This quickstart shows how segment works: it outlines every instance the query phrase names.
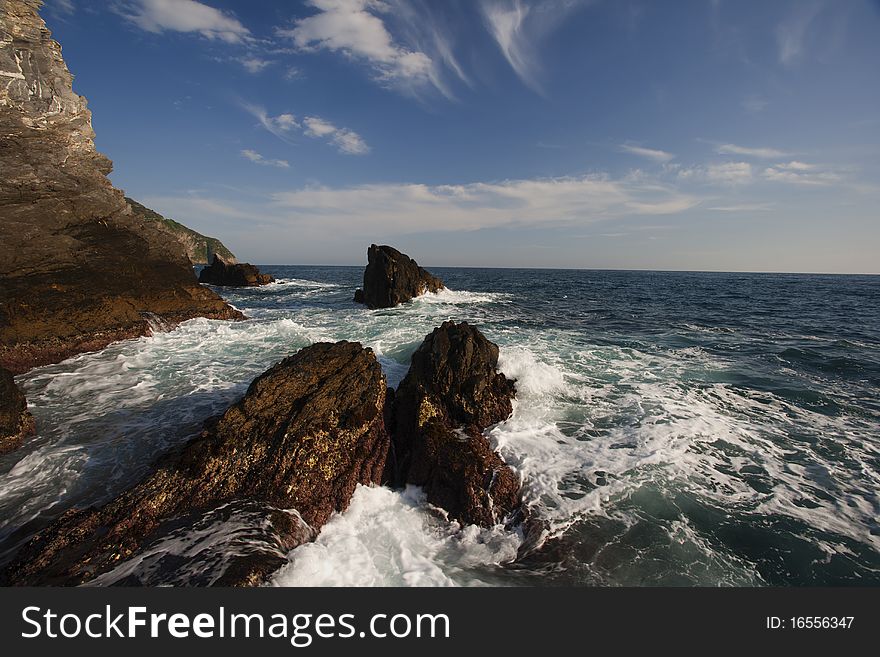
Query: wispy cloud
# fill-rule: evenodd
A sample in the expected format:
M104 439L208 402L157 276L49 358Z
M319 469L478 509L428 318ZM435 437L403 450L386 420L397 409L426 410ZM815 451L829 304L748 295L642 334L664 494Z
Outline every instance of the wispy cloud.
M741 101L741 106L748 114L758 114L764 111L769 105L769 101L762 98L755 97L751 97Z
M330 140L340 152L353 155L361 155L369 153L370 149L361 136L351 130L337 127L330 122L318 117L306 117L303 121L305 128L305 135L314 138L325 138Z
M319 218L324 226L340 225L350 231L412 233L431 231L475 230L503 226L521 226L585 224L626 216L675 214L696 206L699 200L653 180L634 178L613 179L602 174L576 177L516 180L488 183L481 182L461 185L383 184L336 188L328 187L313 187L278 193L271 198L277 208L295 213L299 220L305 217Z
M344 54L352 59L367 63L380 81L393 85L398 84L405 86L431 84L443 91L435 71L435 64L429 55L421 51L403 46L394 40L381 16L389 11L390 5L380 0L308 0L307 4L319 11L315 14L298 20L291 29L279 29L277 35L291 39L297 48L303 51L327 50Z
M486 27L503 55L518 77L528 86L539 93L543 93L540 61L538 53L540 43L561 24L572 11L586 4L586 0L538 0L528 3L521 0L481 0L480 5Z
M734 155L762 159L770 159L785 158L792 154L772 148L766 147L745 147L732 144L724 144L719 146L715 149L718 154L729 155Z
M240 152L242 157L258 165L267 166L286 169L290 166L288 161L280 159L272 159L266 158L256 151L249 149L245 149Z
M811 186L825 186L840 183L845 179L841 173L818 165L795 161L778 164L766 168L763 172L763 177L769 181Z
M242 103L242 108L244 109L258 120L261 126L277 137L285 141L289 141L292 133L301 127L294 115L288 113L284 113L277 116L270 116L264 108L250 103Z
M231 14L194 0L130 0L117 6L117 11L134 24L147 31L155 33L170 31L185 33L196 33L206 38L234 44L245 42L252 38L249 30L236 18Z
M776 32L780 63L786 66L790 66L794 64L804 56L806 48L805 42L811 25L822 9L822 3L818 0L802 1L795 4L795 10L788 18L779 25Z
M59 13L69 15L75 13L75 6L72 0L51 0L48 4L50 8Z
M662 150L647 148L631 144L623 144L619 148L624 152L651 160L660 163L666 163L672 160L675 156L671 153Z
M238 59L238 61L249 73L258 74L275 62L253 55L249 55Z
M718 185L741 185L751 182L753 178L752 165L746 162L724 162L722 163L713 163L679 169L676 174L679 180Z
M370 147L360 135L351 129L338 127L328 120L315 116L306 117L300 122L292 113L285 113L272 117L263 107L249 103L242 103L242 107L259 121L262 127L280 139L288 143L292 143L292 138L301 131L307 137L326 140L333 144L342 153L352 155L363 155L370 152Z

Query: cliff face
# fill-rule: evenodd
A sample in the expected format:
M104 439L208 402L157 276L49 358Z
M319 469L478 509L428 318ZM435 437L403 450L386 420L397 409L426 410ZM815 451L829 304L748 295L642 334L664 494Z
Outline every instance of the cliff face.
M59 44L53 40L38 12L41 2L34 0L6 0L0 4L0 238L0 364L18 373L80 352L101 348L114 340L148 334L150 317L172 324L197 316L229 320L241 316L212 291L198 285L185 250L174 236L160 229L154 221L137 216L107 178L113 164L95 150L90 116L85 99L72 91L72 77L63 60Z
M160 229L172 235L183 247L193 265L205 265L210 263L215 253L227 262L232 263L236 262L234 255L220 240L203 235L173 220L169 219L133 200L126 197L126 201L135 215L145 219L154 221Z

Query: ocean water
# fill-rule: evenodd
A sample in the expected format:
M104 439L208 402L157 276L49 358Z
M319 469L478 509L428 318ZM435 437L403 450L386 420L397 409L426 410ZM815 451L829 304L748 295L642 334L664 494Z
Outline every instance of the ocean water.
M332 518L314 543L295 548L270 583L277 586L338 585L879 585L880 576L880 277L477 269L435 269L450 289L391 310L368 311L350 301L363 268L264 266L279 282L262 288L220 291L252 319L238 324L195 319L169 332L122 343L20 376L40 432L19 451L0 459L0 563L5 562L23 541L67 508L101 503L146 474L157 456L196 433L202 421L237 400L254 377L282 358L315 341L356 340L375 349L392 387L405 375L410 356L426 334L446 319L470 321L501 346L500 369L518 382L513 417L489 430L491 441L523 478L526 502L548 527L540 543L525 544L518 532L449 524L426 504L419 489L358 488L349 510ZM244 502L218 509L160 539L97 583L110 585L132 574L149 584L208 584L221 573L228 556L259 547L277 550L266 509Z

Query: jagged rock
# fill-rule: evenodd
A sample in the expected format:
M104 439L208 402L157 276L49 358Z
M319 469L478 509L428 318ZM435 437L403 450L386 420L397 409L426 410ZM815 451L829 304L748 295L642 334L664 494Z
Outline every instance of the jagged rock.
M444 288L443 282L422 268L410 257L389 246L378 246L374 244L368 248L368 264L364 273L363 288L356 291L354 301L365 304L369 309L387 308L396 306L428 292L438 292Z
M135 554L168 520L215 508L234 500L253 500L281 509L297 509L303 522L275 530L284 533L286 550L312 537L334 512L346 509L357 484L380 483L390 443L384 420L386 381L373 352L356 343L315 344L282 361L253 381L243 399L229 408L220 418L208 422L201 434L178 451L161 460L154 473L101 509L71 510L30 541L7 568L2 579L11 584L78 584L95 578ZM227 572L221 583L257 583L278 560L250 557Z
M210 265L202 269L199 275L199 282L217 286L228 286L239 287L258 286L272 283L275 279L267 274L261 274L256 266L249 263L234 263L225 261L220 255L215 254L213 261Z
M511 414L514 383L497 371L498 347L486 339L479 330L465 323L446 322L431 333L413 355L410 370L397 389L394 398L394 439L397 482L423 486L429 502L446 510L451 518L467 523L489 526L505 521L520 505L520 481L517 475L492 448L483 432L488 426L503 421Z
M4 368L0 368L0 456L20 447L26 437L35 431L34 419L27 410L27 403L24 395L15 384L12 373Z
M172 219L165 217L130 198L126 197L125 200L135 215L141 218L152 221L162 230L172 235L183 247L188 257L193 265L208 265L212 260L214 254L219 254L227 263L235 263L236 259L230 250L218 239L203 235L187 227Z
M243 318L212 291L197 284L188 257L179 242L151 221L133 215L121 192L113 188L107 177L113 164L95 150L91 116L84 99L72 91L72 77L55 42L38 13L38 0L8 0L0 3L0 172L0 364L18 374L34 366L57 362L77 353L101 348L116 340L150 333L150 316L170 325L198 316L222 319Z

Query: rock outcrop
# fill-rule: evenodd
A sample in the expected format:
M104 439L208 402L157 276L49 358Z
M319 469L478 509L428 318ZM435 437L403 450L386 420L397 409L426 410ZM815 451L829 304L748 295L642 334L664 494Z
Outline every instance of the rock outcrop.
M0 368L0 456L20 447L27 436L34 433L35 427L34 419L27 410L27 403L24 395L15 384L12 373L4 368Z
M451 518L465 523L491 526L508 519L520 506L520 482L518 476L491 447L483 432L490 425L503 421L511 414L514 383L497 371L498 347L486 339L479 330L465 323L446 322L431 333L413 355L410 370L397 389L394 400L394 464L396 482L423 486L429 502L446 510Z
M301 520L292 519L274 531L283 534L286 550L313 537L334 511L346 509L356 485L380 482L390 443L383 412L387 391L384 375L372 351L356 343L315 344L282 361L253 381L243 399L228 409L223 416L207 423L201 434L178 451L160 461L154 473L101 509L71 510L29 542L6 569L3 579L10 584L80 584L108 571L138 551L166 522L236 500L251 500L282 509L296 509ZM253 555L228 567L222 584L253 584L280 565L277 554L254 560Z
M0 364L17 373L38 365L56 362L79 352L102 348L112 341L149 334L151 317L170 325L197 316L226 319L242 317L211 290L197 284L188 257L178 241L151 221L134 216L121 191L114 189L107 178L112 166L110 160L95 151L90 113L83 98L72 91L72 77L38 12L39 0L6 0L0 4L0 250Z
M378 246L374 244L368 248L368 264L364 273L363 288L356 291L354 301L365 304L369 309L388 308L396 306L428 292L438 292L444 288L443 282L418 265L413 259L389 246Z
M126 196L125 201L137 217L154 222L157 227L173 236L183 247L189 259L193 265L206 265L212 261L214 254L220 255L227 263L235 263L236 259L230 250L218 239L203 235L172 219L167 218Z
M267 274L261 274L256 266L249 263L234 263L225 261L220 255L215 254L213 261L210 265L202 269L199 275L199 282L211 285L219 286L248 287L265 285L274 282L274 278Z

